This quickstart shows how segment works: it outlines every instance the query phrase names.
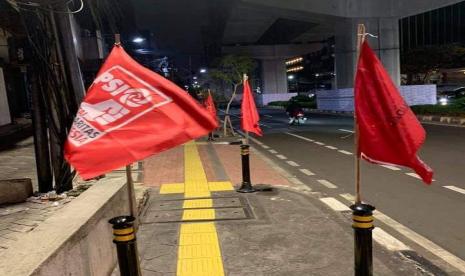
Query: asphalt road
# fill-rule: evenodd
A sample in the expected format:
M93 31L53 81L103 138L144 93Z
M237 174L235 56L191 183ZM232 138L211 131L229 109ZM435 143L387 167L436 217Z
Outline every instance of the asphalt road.
M427 132L427 139L419 154L422 159L434 169L435 175L433 184L428 186L412 175L406 174L414 172L407 168L387 168L362 161L362 200L372 204L383 213L430 240L454 255L465 261L465 128L448 126L424 125ZM340 199L342 194L354 194L354 156L349 153L354 153L353 138L350 132L353 128L353 118L333 115L307 114L308 120L305 125L288 127L286 114L282 110L260 109L260 115L264 137L256 138L268 148L255 144L256 148L265 153L305 183L320 183L321 185L309 184L314 191ZM239 119L236 115L232 122L238 127ZM322 184L318 180L330 181ZM309 171L316 175L307 175Z

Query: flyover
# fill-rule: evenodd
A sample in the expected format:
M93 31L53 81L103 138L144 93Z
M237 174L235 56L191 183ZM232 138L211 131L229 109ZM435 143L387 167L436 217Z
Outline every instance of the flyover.
M335 38L335 76L334 86L339 89L352 87L356 60L356 36L357 24L364 23L368 31L378 37L370 39L370 44L377 53L396 84L400 85L400 62L399 19L460 2L456 0L416 0L412 1L390 0L330 0L326 1L308 0L236 0L162 1L138 0L134 2L136 18L139 28L148 29L154 33L159 52L175 57L178 63L190 68L207 64L214 57L222 53L248 53L260 60L262 64L261 78L263 82L263 93L287 93L287 87L285 59L318 50L322 42L331 37Z

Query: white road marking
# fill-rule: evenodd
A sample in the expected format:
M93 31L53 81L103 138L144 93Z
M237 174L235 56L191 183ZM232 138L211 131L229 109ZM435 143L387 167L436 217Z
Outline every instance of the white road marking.
M354 133L354 131L353 130L341 129L337 129L340 131L345 132Z
M465 194L465 189L459 188L460 187L450 186L443 186L443 187L454 191L460 193Z
M351 155L354 154L348 151L342 150L338 150L338 152L348 155Z
M385 247L389 250L393 251L410 250L411 250L409 247L391 235L386 232L382 229L376 226L373 230L373 239L380 244Z
M256 144L261 145L265 145L263 143L255 139L256 140L253 140Z
M273 154L277 154L277 151L272 149L268 151Z
M319 180L317 180L319 183L328 188L332 189L336 189L338 187L329 181L322 179Z
M301 166L299 164L293 161L287 161L285 162L292 166L296 167Z
M346 193L342 194L339 194L340 196L350 202L355 202L355 198L352 194Z
M263 144L259 146L261 146L261 147L265 149L269 149L269 146Z
M328 198L320 198L320 202L321 201L327 205L332 209L336 211L350 211L351 209L336 199L331 197L326 197Z
M380 165L383 167L394 171L398 171L401 170L401 169L395 166L387 165Z
M295 134L287 132L285 133L291 136L293 136L300 139L310 142L314 142L314 140L308 138Z
M327 146L329 145L325 146L327 148L332 150L336 150L339 148L332 146Z
M418 174L414 173L405 173L405 174L418 179L422 180L422 179ZM433 182L437 180L433 179L432 182L433 180Z
M325 145L325 144L321 142L315 141L314 143L321 146Z
M265 117L272 118L273 116L265 114L266 115L262 115Z
M309 176L315 175L316 174L307 169L299 169L301 172Z
M283 160L286 159L287 159L287 157L283 155L278 154L278 155L275 156L278 157L278 158Z
M374 211L374 217L380 221L388 225L406 237L419 245L432 253L460 271L465 273L465 261L452 254L433 242L424 237L403 225L384 214L378 211Z

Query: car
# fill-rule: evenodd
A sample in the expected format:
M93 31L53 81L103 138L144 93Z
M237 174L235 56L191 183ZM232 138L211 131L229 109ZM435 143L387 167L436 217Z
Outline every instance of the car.
M437 88L437 100L440 105L445 105L449 104L452 100L460 98L465 97L465 88L464 86L454 85L438 85Z

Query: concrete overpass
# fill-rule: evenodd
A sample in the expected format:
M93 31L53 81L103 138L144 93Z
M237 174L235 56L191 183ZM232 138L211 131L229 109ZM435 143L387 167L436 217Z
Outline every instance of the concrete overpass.
M139 27L153 30L160 52L184 57L189 56L189 60L200 65L211 55L218 54L219 50L223 53L247 53L262 61L262 78L264 85L262 92L267 93L287 93L286 72L283 59L318 50L321 45L314 43L335 36L335 60L336 76L335 85L339 88L352 87L356 60L356 24L365 23L368 32L378 35L377 39L370 38L370 44L376 51L395 82L400 85L399 34L398 19L460 2L456 0L325 0L200 0L196 1L184 0L165 0L159 1L135 0L136 19Z

